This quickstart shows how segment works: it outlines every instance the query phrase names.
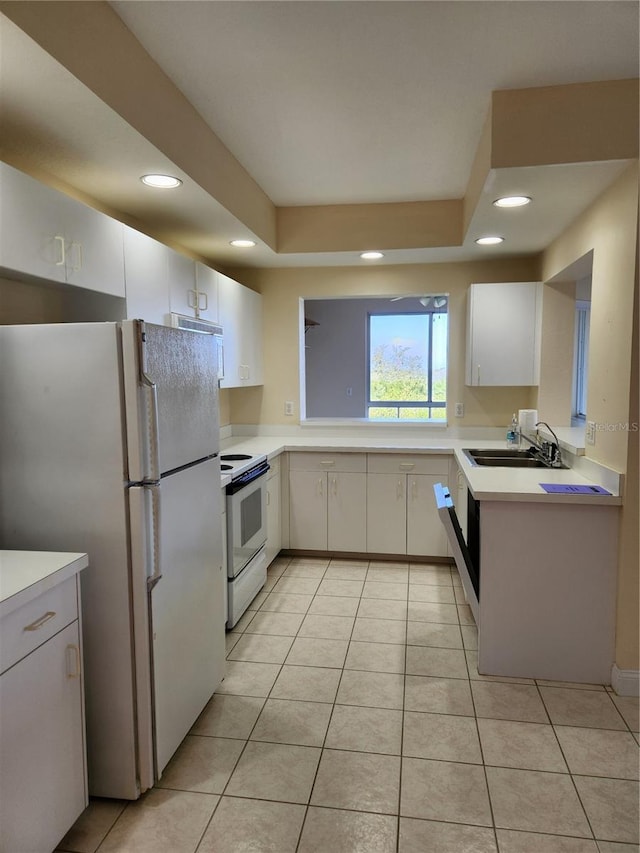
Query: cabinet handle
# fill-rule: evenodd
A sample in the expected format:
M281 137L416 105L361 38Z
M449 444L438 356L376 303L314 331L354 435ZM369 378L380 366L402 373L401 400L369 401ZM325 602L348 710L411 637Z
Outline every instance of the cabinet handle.
M318 493L320 497L323 497L323 482L325 481L321 477L318 481Z
M35 631L41 628L45 623L57 615L55 611L47 611L44 615L30 624L24 627L23 631Z
M333 494L336 498L338 489L337 488L337 477L332 478L332 484Z
M65 252L65 241L63 236L57 235L53 238L59 244L60 248L60 260L54 263L57 266L64 266L66 261Z
M417 498L417 481L414 479L412 482L412 499L414 502Z
M269 506L270 506L270 493L268 489L266 492L266 505Z
M208 310L208 294L205 292L196 291L198 307L199 310L204 311ZM204 303L205 304L201 304L200 297L203 297Z
M79 678L81 673L80 656L79 646L71 644L66 646L66 657L67 677L72 678Z
M403 490L403 481L398 479L396 491L397 499L401 499L402 498L404 493Z
M329 467L330 466L334 466L335 464L335 460L320 460L320 465Z
M71 249L75 249L75 253L76 263L71 262L71 269L74 271L80 271L83 265L82 246L79 242L71 242Z
M191 289L187 290L188 298L188 307L193 309L197 311L198 309L198 291Z
M477 383L479 386L480 382L480 364L478 364L477 367Z
M400 470L404 470L408 471L412 470L415 466L415 463L408 463L404 462L406 463L400 463L399 466Z

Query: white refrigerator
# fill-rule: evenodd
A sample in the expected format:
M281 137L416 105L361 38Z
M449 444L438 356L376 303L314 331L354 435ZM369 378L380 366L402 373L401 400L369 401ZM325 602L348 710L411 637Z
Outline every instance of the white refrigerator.
M224 676L225 573L222 564L217 357L213 336L134 321L115 323L0 326L0 548L13 549L88 552L90 564L81 577L89 790L92 796L133 799L152 786Z

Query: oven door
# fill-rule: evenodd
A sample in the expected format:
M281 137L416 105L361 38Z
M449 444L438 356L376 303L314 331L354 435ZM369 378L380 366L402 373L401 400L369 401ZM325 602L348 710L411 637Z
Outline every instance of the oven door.
M465 541L452 499L447 486L438 483L433 486L438 512L446 531L450 547L455 560L467 600L471 608L476 624L479 624L479 566L475 565L468 547Z
M227 491L228 575L232 579L239 574L255 554L266 543L266 471L247 484L237 488L232 482Z

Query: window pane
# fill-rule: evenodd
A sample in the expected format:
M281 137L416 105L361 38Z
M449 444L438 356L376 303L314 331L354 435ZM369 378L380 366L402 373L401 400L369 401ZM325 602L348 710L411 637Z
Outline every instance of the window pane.
M381 419L398 418L398 411L397 407L369 407L368 412L368 417L372 419Z
M428 401L428 391L429 319L427 315L396 315L371 315L370 320L370 401Z
M442 407L440 408L431 408L431 419L442 420L446 420L446 407Z
M416 408L402 407L400 409L400 418L416 420L428 420L430 417L430 409L427 407Z

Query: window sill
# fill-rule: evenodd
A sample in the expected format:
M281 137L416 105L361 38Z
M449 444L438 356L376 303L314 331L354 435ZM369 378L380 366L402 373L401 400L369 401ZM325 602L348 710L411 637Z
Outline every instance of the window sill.
M446 429L448 425L447 421L441 419L435 420L395 419L343 418L318 418L300 419L300 427L335 426L354 426L367 428L382 427L397 427L403 429L419 428L424 429L425 427L439 429Z

